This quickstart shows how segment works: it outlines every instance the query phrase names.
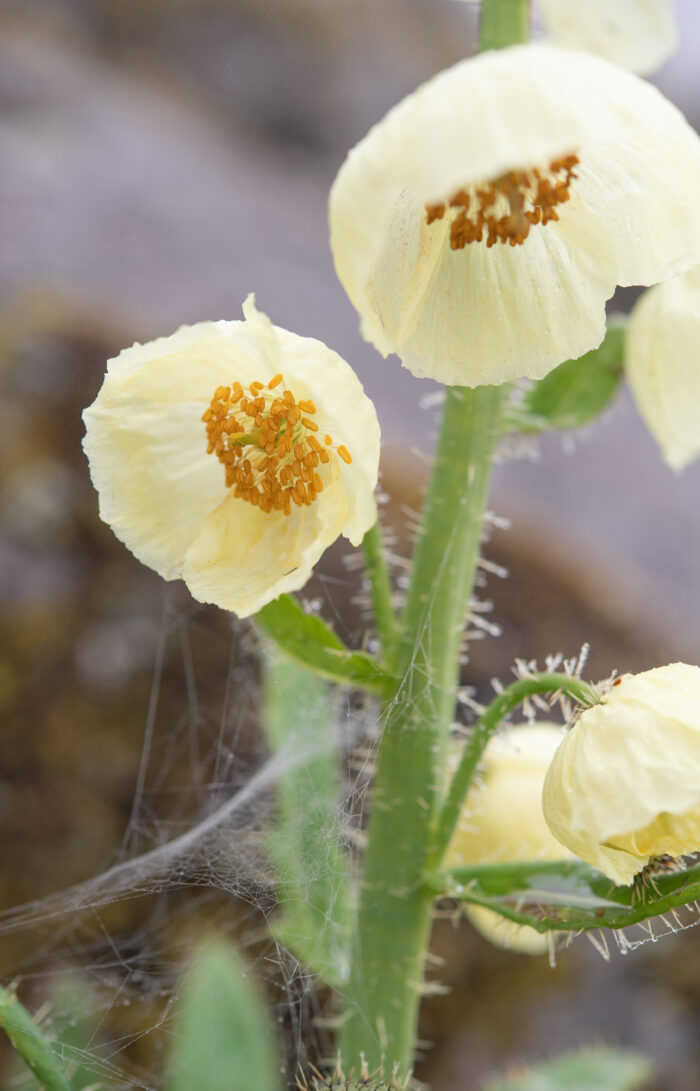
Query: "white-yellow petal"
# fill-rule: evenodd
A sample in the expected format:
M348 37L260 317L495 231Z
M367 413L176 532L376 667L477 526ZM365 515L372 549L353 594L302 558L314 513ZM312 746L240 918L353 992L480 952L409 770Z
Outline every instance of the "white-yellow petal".
M256 613L263 605L284 593L300 589L308 581L313 567L324 550L335 541L344 530L348 514L348 500L338 469L334 464L334 480L324 490L321 501L308 508L293 508L290 517L278 512L263 513L258 508L229 496L203 523L198 537L186 553L182 567L182 576L194 597L201 601L215 603L244 617Z
M357 545L377 517L373 492L378 474L379 430L376 414L352 369L320 341L298 336L273 325L249 297L244 307L245 321L206 323L180 329L172 336L126 350L109 363L104 385L93 405L85 411L86 434L84 445L100 500L100 515L134 554L168 579L184 577L195 596L246 616L283 592L301 587L324 550L342 533ZM218 388L238 382L246 389L252 382L267 383L280 373L296 400L314 402L315 410L307 435L314 423L321 443L326 434L333 438L326 463L319 466L324 487L309 506L292 507L290 516L274 510L267 513L238 497L226 486L225 469L215 454L207 454L208 436L203 418ZM335 452L350 450L350 464Z
M564 0L537 0L536 6L542 18L546 32L557 44L571 48L588 50L634 72L645 75L657 70L678 48L678 36L674 14L674 0Z
M405 366L416 376L432 378L448 385L498 384L518 376L540 379L561 362L561 343L566 342L570 357L580 356L605 336L605 301L615 289L617 274L615 255L599 222L576 197L560 212L560 221L531 236L521 247L472 245L454 252L449 245L449 225L440 223L434 231L424 225L424 206L414 201L409 211L405 200L395 215L391 238L379 260L370 290L387 351L396 351ZM421 259L416 261L413 240L420 239ZM406 224L397 223L399 215L406 216Z
M552 834L545 821L541 804L542 787L549 764L562 739L562 728L554 724L540 723L508 728L490 740L483 757L483 777L471 787L464 805L458 827L449 845L444 862L445 868L455 868L473 863L495 864L531 860L567 859L571 854ZM548 937L525 925L518 925L483 907L467 906L467 914L474 925L487 938L497 944L523 953L540 954L548 950ZM451 756L451 767L455 767L459 755L456 750Z
M600 869L618 884L629 884L653 857L666 854L677 856L700 850L700 668L679 663L632 675L625 675L600 704L584 711L555 754L543 788L543 814L555 836L580 857Z
M551 947L548 934L539 932L533 928L516 923L485 907L467 904L466 915L472 925L483 937L496 946L521 954L539 956L547 953Z
M626 338L625 369L639 411L661 448L665 460L673 470L681 470L700 455L700 267L646 291L632 310Z
M453 384L475 385L543 374L565 359L583 354L601 341L603 307L617 283L651 283L700 260L700 202L688 199L700 184L700 140L676 109L653 87L596 57L539 44L477 55L436 77L398 105L350 153L331 189L329 211L332 249L337 273L360 316L363 334L385 355L396 351L410 370ZM558 220L533 225L524 240L512 246L474 241L452 251L447 240L447 216L427 224L426 205L444 204L463 187L484 186L514 171L547 170L553 161L569 153L578 155L577 175L557 208Z

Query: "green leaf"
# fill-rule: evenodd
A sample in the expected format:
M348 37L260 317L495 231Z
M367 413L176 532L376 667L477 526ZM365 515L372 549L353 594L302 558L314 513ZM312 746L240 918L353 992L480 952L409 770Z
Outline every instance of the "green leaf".
M29 1013L19 1001L14 993L0 987L0 1024L7 1034L14 1048L41 1084L48 1091L73 1091L72 1086L64 1074L62 1062L52 1044L35 1022Z
M700 864L680 871L642 877L632 886L616 886L600 872L579 861L564 860L497 865L478 865L453 870L430 878L430 885L443 895L490 908L516 923L527 924L539 932L554 930L577 931L604 928L617 929L626 928L700 899Z
M279 1059L266 1008L236 951L231 946L220 941L212 941L203 947L184 980L165 1084L165 1091L251 1091L279 1091Z
M347 858L340 841L338 826L338 758L335 736L336 710L332 692L325 682L277 650L268 659L265 684L265 728L273 751L286 747L301 759L280 774L278 796L278 819L276 828L268 835L267 846L278 873L281 914L272 924L275 937L329 984L340 985L348 977L348 938L350 915L347 903Z
M526 391L520 403L510 406L506 414L506 425L512 429L523 432L540 432L550 429L568 429L579 428L596 418L607 406L618 388L622 376L625 333L625 326L619 321L609 325L605 338L598 348L578 358L561 364L541 380L533 383Z
M488 1084L483 1091L594 1091L637 1091L651 1076L650 1062L641 1054L603 1047L595 1047L569 1053L526 1069L519 1069Z
M271 638L293 658L318 674L332 681L365 689L383 696L390 696L395 683L393 677L385 672L376 660L364 653L350 651L323 620L315 615L305 613L300 603L293 596L283 595L267 605L256 615L256 619Z

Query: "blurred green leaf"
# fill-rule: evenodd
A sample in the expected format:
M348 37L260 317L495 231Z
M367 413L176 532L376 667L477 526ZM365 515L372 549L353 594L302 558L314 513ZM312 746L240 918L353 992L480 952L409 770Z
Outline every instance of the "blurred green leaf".
M337 716L333 694L327 683L276 650L268 658L265 685L265 727L272 749L277 752L284 746L304 758L282 772L279 778L277 827L268 835L267 845L278 874L281 913L272 926L275 937L328 983L337 985L346 980L349 968L347 962L349 915L347 903L347 859L338 834L338 757L335 737Z
M383 696L390 695L395 680L382 669L375 659L365 653L350 651L323 620L315 615L306 613L299 602L293 596L284 595L263 607L256 616L256 620L271 638L294 659L325 678L342 684L355 686Z
M53 1044L44 1034L32 1017L12 992L0 987L0 1024L7 1034L14 1048L43 1087L50 1091L74 1091L64 1073L64 1064Z
M509 407L506 413L506 424L511 429L522 432L540 432L552 429L572 429L579 428L595 419L607 406L618 388L622 376L625 333L625 327L619 320L609 325L605 338L599 347L577 359L564 362L542 379L529 386L520 402Z
M554 930L578 931L603 928L618 929L631 926L700 899L700 864L683 870L642 877L632 886L616 886L599 871L580 861L562 860L464 867L430 877L430 885L443 895L490 908L516 923L527 924L539 932Z
M636 1053L603 1047L595 1047L569 1053L526 1069L517 1070L508 1076L488 1083L483 1091L637 1091L648 1079L651 1073L651 1066L646 1058Z
M218 941L205 944L186 975L179 1002L179 1009L165 1083L165 1091L266 1091L279 1091L279 1058L267 1011L242 961L230 945Z

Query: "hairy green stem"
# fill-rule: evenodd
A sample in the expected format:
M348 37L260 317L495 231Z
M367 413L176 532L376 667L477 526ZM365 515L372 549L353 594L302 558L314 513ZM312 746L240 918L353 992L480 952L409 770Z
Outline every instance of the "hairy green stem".
M5 1031L15 1049L43 1087L50 1091L72 1091L72 1085L63 1073L61 1060L30 1014L19 1001L14 993L4 988L0 988L0 1025Z
M398 653L399 680L394 698L387 705L373 796L372 811L354 942L347 1017L341 1037L341 1055L347 1069L358 1066L363 1054L371 1068L383 1064L389 1072L396 1064L404 1076L411 1070L424 964L434 894L422 884L443 771L443 758L454 709L460 643L478 557L482 513L487 492L493 449L499 433L503 388L485 387L473 391L455 387L447 391L443 424L430 488L424 508L423 526L414 557L411 582L402 619Z
M486 745L504 718L528 697L541 693L564 693L583 705L592 705L599 700L593 687L577 678L559 673L543 673L533 677L520 679L508 687L494 699L478 720L463 751L459 765L452 779L446 801L440 813L429 858L429 868L435 868L439 866L457 825L464 800Z
M444 760L449 729L454 712L460 645L477 563L482 519L494 447L498 437L505 387L484 387L473 390L455 387L447 390L441 433L402 619L396 659L398 680L394 697L387 705L378 759L367 845L352 950L346 1016L340 1039L340 1054L346 1070L357 1069L362 1060L405 1078L412 1069L424 966L431 919L433 894L423 882L444 774ZM528 39L529 0L482 0L481 49L501 47Z
M381 530L379 520L366 534L363 540L366 572L369 578L376 628L380 643L382 662L389 665L392 661L396 645L397 631L397 619L393 608L390 578L385 554L381 538Z

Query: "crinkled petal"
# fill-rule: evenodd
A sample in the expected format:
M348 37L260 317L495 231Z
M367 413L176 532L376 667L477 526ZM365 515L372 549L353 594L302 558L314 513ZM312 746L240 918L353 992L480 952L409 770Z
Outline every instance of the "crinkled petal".
M322 551L343 532L356 545L376 519L374 495L379 463L379 429L375 410L349 366L320 341L299 337L275 326L256 309L252 295L244 304L245 322L202 323L145 345L135 345L110 362L107 377L95 402L84 414L87 429L84 443L94 483L100 495L100 513L135 555L169 579L183 575L195 595L246 615L282 592L302 586ZM335 445L344 444L353 455L350 466L333 454L325 487L311 506L293 510L288 518L278 512L265 513L226 489L224 468L215 456L207 453L207 433L202 418L218 387L238 381L246 388L254 381L267 382L281 372L295 397L314 401L320 438L330 433Z
M459 823L443 861L444 868L454 868L475 863L503 863L528 860L549 860L566 859L570 853L554 836L545 822L541 804L542 786L546 771L562 737L562 730L557 724L540 723L510 727L490 740L483 757L483 780L470 789L461 814ZM466 911L471 922L484 937L499 946L537 956L547 951L549 944L546 936L525 925L519 925L486 908L467 904ZM455 768L459 751L454 750L450 764Z
M526 925L518 924L485 907L467 904L465 911L470 923L483 937L496 946L518 953L534 956L545 954L549 949L548 933L541 933Z
M444 199L463 184L496 178L511 169L548 163L555 157L583 145L608 119L604 115L597 120L584 96L590 93L598 101L597 72L587 72L588 79L576 78L578 72L597 61L544 46L527 46L478 55L443 72L403 100L351 150L331 189L329 206L331 246L339 278L361 315L368 281L385 240L396 200L405 190L420 202Z
M348 502L339 471L334 463L332 480L325 488L319 501L306 508L294 508L289 518L278 512L263 513L259 508L230 496L206 519L197 538L186 554L182 574L194 597L203 602L212 602L243 617L252 615L265 604L283 593L299 589L308 581L313 567L323 552L342 532L347 518Z
M647 425L659 444L666 462L675 470L681 470L700 455L700 285L700 268L651 288L643 295L632 311L626 338L625 369L636 403Z
M203 520L225 498L225 488L220 464L206 452L206 439L201 416L221 379L218 368L194 367L190 356L173 354L122 376L120 372L108 374L96 402L84 413L86 432L83 445L89 461L92 480L99 494L100 516L133 553L168 579L180 577L184 554L198 534Z
M582 354L600 342L600 296L611 296L615 283L652 283L700 260L700 204L694 196L700 185L700 140L680 114L655 88L595 56L532 44L477 56L439 75L395 107L351 152L332 186L329 210L332 249L338 275L361 317L363 334L385 355L397 351L411 370L452 383L499 382L513 375L513 332L505 336L507 363L501 357L500 331L483 332L511 309L514 317L506 326L523 329L524 347L518 376L541 375L566 358ZM447 219L425 224L419 210L427 203L444 202L463 186L483 184L509 171L545 167L556 157L575 152L581 160L568 202L559 207L560 224L534 225L524 243L511 247L474 242L453 253L446 244ZM565 263L559 242L546 239L566 223L568 205L579 207L568 216L570 257ZM558 338L550 331L563 328L568 317L572 335ZM489 298L494 290L502 294L498 305ZM548 315L540 319L548 292Z
M661 841L654 851L633 852L631 835L648 828L662 815L683 816L683 828L692 828L686 816L700 807L700 667L675 664L624 678L602 703L586 710L559 747L544 781L543 806L545 817L554 835L584 860L600 868L618 883L628 884L652 857L666 851ZM686 853L700 848L697 842L685 846Z
M678 35L673 10L674 0L606 0L536 0L548 35L561 46L588 50L634 72L646 75L658 69L678 48Z
M347 465L341 460L336 460L347 499L347 509L341 533L357 546L377 518L374 490L377 481L380 446L380 429L374 405L366 395L356 374L344 360L321 342L278 330L288 384L298 397L309 397L318 409L313 421L319 425L319 436L330 433L335 445L344 445L352 456L352 463Z
M614 141L598 144L581 162L576 189L582 200L593 210L606 231L618 262L618 284L623 285L650 285L696 265L700 257L700 203L697 197L700 185L700 141L688 140L687 123L675 108L664 102L665 123L657 125L651 124L631 127L624 142ZM659 94L649 85L645 90L652 91L654 101Z
M395 351L413 374L451 384L471 386L499 383L520 377L540 378L564 359L576 357L599 345L606 331L605 304L616 284L617 265L605 233L596 219L575 197L562 208L559 222L532 233L523 247L467 245L463 250L450 250L448 224L426 227L423 206L406 198L399 204L384 252L380 257L370 288L382 351Z

